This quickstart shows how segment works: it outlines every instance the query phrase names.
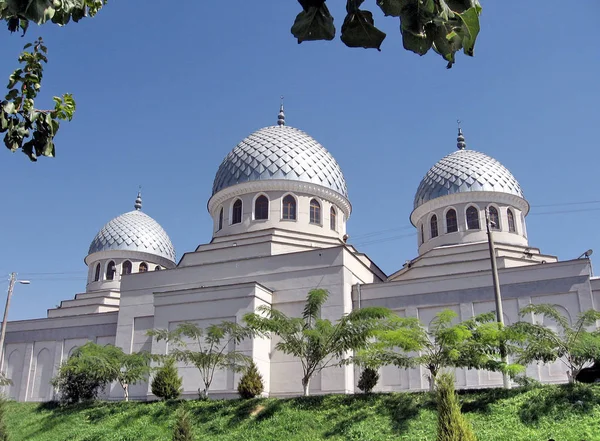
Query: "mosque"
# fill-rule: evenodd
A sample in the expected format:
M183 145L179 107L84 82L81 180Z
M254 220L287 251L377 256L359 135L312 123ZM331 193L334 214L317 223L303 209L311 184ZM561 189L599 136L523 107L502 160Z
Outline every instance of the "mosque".
M174 329L180 322L193 321L203 327L223 320L238 321L261 305L270 305L292 316L301 314L307 292L314 287L326 288L331 294L321 316L334 320L355 308L376 305L386 306L400 315L417 317L426 325L443 309L453 309L461 320L495 309L486 226L486 209L491 220L506 324L518 320L518 310L529 303L552 303L573 321L580 312L600 305L600 280L592 277L589 259L561 261L528 244L526 217L530 207L517 180L502 164L485 154L467 148L461 129L458 135L458 148L432 166L417 187L410 219L416 230L419 254L388 277L369 257L347 242L347 224L352 208L342 170L329 152L307 133L286 124L282 105L276 125L260 129L241 141L225 158L217 170L207 209L213 220L212 240L177 258L172 243L161 225L143 211L141 194L135 201L134 210L120 215L104 225L92 241L85 262L89 269L85 291L49 310L46 318L9 322L1 367L14 382L4 392L18 401L48 401L56 395L49 382L61 364L77 347L89 341L120 346L127 352L143 350L166 354L166 344L147 337L147 331L154 328ZM238 349L251 356L260 368L269 397L302 394L300 361L274 350L271 339L257 338L243 342ZM311 394L354 393L358 375L353 365L326 369L311 381ZM383 391L428 389L428 380L421 369L404 370L384 366L377 389ZM485 371L458 370L457 383L462 389L502 385L502 375ZM240 374L224 370L217 373L211 387L212 397L235 397ZM565 368L559 363L529 366L527 375L545 382L566 382ZM178 365L186 397L197 397L200 382L196 368ZM149 400L154 398L147 382L130 387L131 399ZM122 398L121 387L106 392L109 399Z

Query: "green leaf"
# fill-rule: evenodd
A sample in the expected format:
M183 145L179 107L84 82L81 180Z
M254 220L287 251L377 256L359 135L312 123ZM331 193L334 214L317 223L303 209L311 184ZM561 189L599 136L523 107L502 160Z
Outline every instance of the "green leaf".
M372 13L369 11L357 10L347 14L341 29L341 39L347 47L353 47L374 48L379 50L382 43L386 36L386 34L375 27Z
M324 2L320 7L310 7L307 11L304 10L298 14L294 23L291 29L291 33L297 38L298 42L320 40L332 40L335 36L335 28L333 22L333 18Z
M5 112L8 114L17 114L16 109L14 104L15 103L11 101L7 101L2 104L4 112Z
M416 53L420 55L424 55L432 48L433 42L434 32L424 32L420 34L414 34L409 31L402 32L403 46L406 50L409 50Z
M377 0L377 4L386 16L392 16L399 17L402 11L407 5L416 4L416 0Z
M479 13L475 7L471 7L463 13L458 15L462 21L463 24L462 29L464 31L462 44L464 49L464 53L469 56L474 56L474 47L476 39L480 30L479 17Z

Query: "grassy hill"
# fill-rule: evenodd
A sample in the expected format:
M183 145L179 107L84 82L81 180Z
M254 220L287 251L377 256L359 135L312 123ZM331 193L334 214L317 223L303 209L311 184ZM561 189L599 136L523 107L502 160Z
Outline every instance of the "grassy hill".
M397 393L347 396L316 396L306 398L176 402L169 403L159 402L147 403L101 402L62 408L54 406L12 402L7 405L7 423L12 441L143 441L170 440L175 410L184 404L191 412L197 440L242 441L291 441L340 440L373 441L404 440L408 441L435 440L436 420L435 406L427 393ZM546 441L552 438L557 441L600 440L600 386L578 385L574 386L562 385L526 389L473 391L461 394L462 409L480 441Z

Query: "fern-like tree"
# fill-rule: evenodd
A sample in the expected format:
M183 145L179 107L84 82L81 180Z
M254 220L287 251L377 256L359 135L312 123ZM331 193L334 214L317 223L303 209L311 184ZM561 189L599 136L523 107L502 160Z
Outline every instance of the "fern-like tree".
M446 373L439 376L436 386L436 401L438 414L437 435L436 441L477 441L470 424L465 419L461 412L460 405L454 387L454 375Z
M600 311L591 309L581 313L573 325L571 325L569 319L563 315L553 306L549 304L531 304L520 310L521 317L532 314L552 319L557 325L556 331L538 323L529 323L521 320L510 327L511 337L514 343L512 350L517 362L525 365L534 362L550 363L558 359L566 366L569 382L575 381L577 374L588 364L600 359L600 330L595 327L596 321L600 319Z
M253 335L253 331L234 322L223 322L202 328L195 324L187 322L180 324L173 332L163 329L149 330L148 335L155 337L157 341L165 340L173 345L173 349L169 355L186 364L195 366L199 371L204 388L199 390L200 397L205 398L209 396L209 390L216 372L222 369L228 369L234 371L240 371L250 362L251 358L234 348L245 339Z
M249 327L262 334L271 334L280 337L274 349L299 358L302 365L303 373L301 381L305 397L309 395L309 389L310 381L314 374L332 366L339 365L348 352L363 348L376 329L380 327L384 319L391 317L392 313L389 309L381 307L370 307L354 310L333 323L327 319L320 318L321 308L328 298L328 291L324 289L313 289L308 294L302 317L289 317L282 312L267 306L260 306L256 313L249 313L244 318Z
M125 401L129 400L129 386L138 383L147 379L151 371L150 362L150 354L146 352L127 354L120 348L112 345L99 345L93 342L89 342L76 349L69 359L64 363L59 372L59 377L64 374L68 376L78 376L91 379L103 386L116 381L123 389ZM56 385L68 389L68 378L63 381L57 378Z
M416 317L396 317L388 321L386 329L378 330L375 334L375 339L350 360L361 366L375 368L386 365L394 365L400 368L410 368L422 366L429 371L429 379L430 391L434 391L436 379L443 368L472 368L506 372L512 375L523 370L522 366L515 364L506 365L501 359L500 346L507 339L506 330L497 323L493 312L482 314L460 323L455 323L457 315L454 311L445 310L438 313L427 329Z
M253 398L261 394L264 390L263 379L255 363L252 360L247 367L239 383L237 388L241 398L248 399Z

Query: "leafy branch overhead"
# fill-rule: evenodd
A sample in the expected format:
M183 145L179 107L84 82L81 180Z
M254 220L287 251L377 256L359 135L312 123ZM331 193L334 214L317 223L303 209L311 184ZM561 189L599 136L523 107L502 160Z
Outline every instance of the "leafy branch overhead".
M13 152L20 148L32 161L36 161L38 156L47 156L51 157L55 156L54 138L60 127L60 120L71 120L75 111L75 102L71 94L65 94L61 97L54 97L54 109L42 110L35 107L35 100L41 87L41 83L43 76L43 63L47 63L47 49L40 38L33 43L26 44L19 58L19 62L25 66L14 71L9 77L8 92L0 103L0 133L4 133L4 145Z
M404 48L423 56L432 48L448 62L447 67L451 68L455 61L455 54L462 49L466 55L473 56L476 39L480 29L479 18L482 9L479 0L374 0L386 16L398 17L400 21L400 29ZM341 28L341 40L349 47L375 48L379 50L386 34L375 27L373 15L370 11L359 9L365 0L347 0L346 8L347 14ZM320 40L332 40L335 35L334 19L326 5L324 0L298 0L304 10L298 14L290 31L297 38L298 42Z
M93 17L107 2L107 0L0 0L0 18L6 21L10 32L14 32L21 28L24 34L27 29L31 21L39 25L50 21L61 26L65 25L71 21L77 22L83 18L88 16Z

